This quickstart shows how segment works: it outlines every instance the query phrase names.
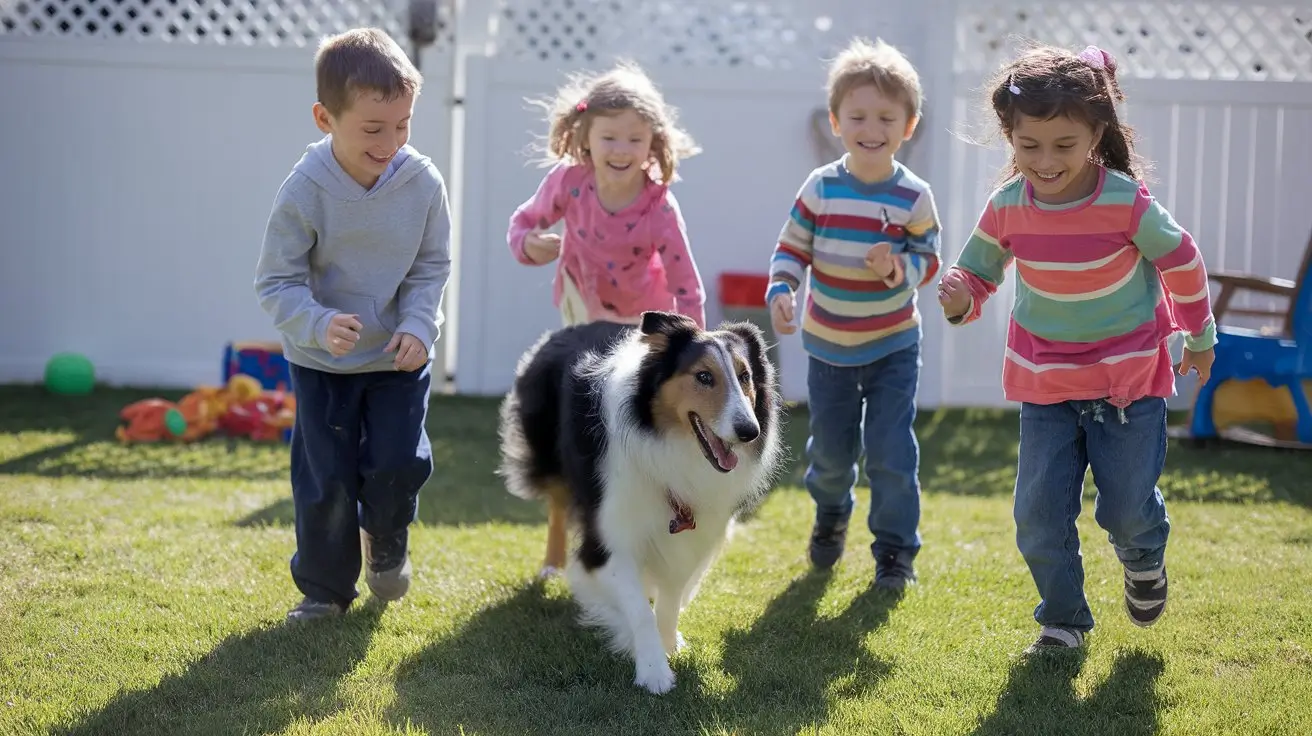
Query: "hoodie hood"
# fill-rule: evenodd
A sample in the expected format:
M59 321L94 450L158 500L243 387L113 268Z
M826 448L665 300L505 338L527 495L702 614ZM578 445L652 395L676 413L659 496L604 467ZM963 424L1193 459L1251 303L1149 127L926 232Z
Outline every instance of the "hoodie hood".
M351 201L380 196L402 185L429 165L430 159L407 144L400 149L371 189L365 189L344 170L333 155L331 146L332 138L331 133L308 146L305 153L293 169L306 176L327 192L338 199Z

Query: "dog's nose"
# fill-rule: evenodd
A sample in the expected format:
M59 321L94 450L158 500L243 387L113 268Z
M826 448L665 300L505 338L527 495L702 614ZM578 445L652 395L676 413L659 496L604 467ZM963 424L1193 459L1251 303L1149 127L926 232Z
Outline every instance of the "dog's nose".
M760 431L758 423L754 421L741 421L734 424L734 431L738 440L745 443L753 441L760 435Z

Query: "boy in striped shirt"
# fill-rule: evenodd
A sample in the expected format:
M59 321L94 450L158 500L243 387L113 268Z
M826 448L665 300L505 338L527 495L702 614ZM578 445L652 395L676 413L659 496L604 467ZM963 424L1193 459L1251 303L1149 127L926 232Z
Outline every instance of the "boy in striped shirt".
M913 562L920 549L919 449L913 426L920 365L921 332L916 290L933 280L939 266L939 220L929 185L893 157L903 142L911 137L919 120L922 92L917 72L903 54L885 42L856 39L831 65L827 81L832 132L842 140L846 155L813 171L802 185L773 252L767 296L774 329L781 334L793 334L796 295L809 269L808 295L801 322L803 346L809 355L808 394L810 421L805 484L817 506L809 547L811 564L830 569L841 556L855 500L858 463L863 447L872 500L867 523L874 537L875 586L896 591L916 580Z

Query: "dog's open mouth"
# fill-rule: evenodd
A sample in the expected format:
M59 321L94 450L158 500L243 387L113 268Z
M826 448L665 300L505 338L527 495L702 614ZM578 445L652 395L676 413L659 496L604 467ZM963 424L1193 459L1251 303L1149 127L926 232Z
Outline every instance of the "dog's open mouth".
M696 413L690 411L689 418L703 453L711 464L720 472L727 473L734 469L738 462L738 457L714 432L710 432Z

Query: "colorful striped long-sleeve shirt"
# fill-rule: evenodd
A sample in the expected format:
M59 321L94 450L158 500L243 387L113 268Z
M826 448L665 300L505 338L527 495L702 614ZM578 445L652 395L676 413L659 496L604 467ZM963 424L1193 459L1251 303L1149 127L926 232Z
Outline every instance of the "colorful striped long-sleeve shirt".
M1034 201L1030 185L1020 177L994 192L951 273L959 273L970 287L972 307L953 323L967 323L979 317L984 302L997 290L1009 265L1017 269L1016 295L1010 318L1003 371L1003 388L1008 400L1042 404L1102 398L1119 407L1146 396L1170 397L1175 389L1167 338L1183 330L1187 349L1199 351L1212 347L1216 340L1205 265L1192 238L1142 184L1119 172L1100 168L1098 184L1090 197L1068 205L1046 205Z
M866 365L920 341L921 332L916 290L933 279L939 268L940 223L929 184L895 160L893 175L882 182L866 183L854 177L844 165L844 158L813 170L801 187L772 254L767 302L782 293L793 297L810 269L808 296L801 325L803 348L813 357L838 367ZM900 262L905 278L891 287L865 265L866 255L874 245L887 242Z

